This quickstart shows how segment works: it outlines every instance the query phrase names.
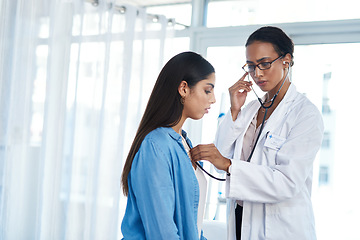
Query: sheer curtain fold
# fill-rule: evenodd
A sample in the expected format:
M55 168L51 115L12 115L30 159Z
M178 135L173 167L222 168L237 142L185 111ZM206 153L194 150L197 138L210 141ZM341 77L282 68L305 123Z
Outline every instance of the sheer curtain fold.
M63 239L64 228L61 222L64 218L64 207L60 198L62 175L61 169L63 165L64 151L64 139L67 126L66 123L67 110L66 103L68 84L71 36L73 22L74 6L71 2L58 2L57 4L53 4L49 10L52 17L49 22L49 27L48 52L46 71L46 88L44 103L44 120L41 147L41 156L40 171L38 177L40 185L37 219L37 239Z
M51 1L40 0L22 1L3 0L0 4L0 49L1 53L0 68L0 239L117 239L121 237L120 225L126 204L120 188L120 179L122 167L148 97L163 62L167 33L173 31L163 16L159 22L149 22L146 11L130 5L117 6L113 1L100 1L97 7L83 0Z
M0 187L1 211L1 233L0 237L6 239L20 239L25 237L22 231L27 231L32 234L34 234L32 219L36 211L36 199L32 198L32 194L36 194L38 188L35 180L27 169L32 169L35 173L38 159L29 160L30 157L38 155L38 149L29 143L31 132L32 113L33 107L32 103L34 78L33 77L36 73L36 69L32 67L23 67L33 64L33 52L37 43L36 39L37 29L36 23L39 13L30 2L24 1L2 1L1 8L1 14L3 18L2 24L1 41L0 45L6 47L1 63L1 111L1 122L2 130L1 134L0 151L1 178ZM31 203L34 207L32 208L28 207ZM10 229L16 229L16 231L7 231Z

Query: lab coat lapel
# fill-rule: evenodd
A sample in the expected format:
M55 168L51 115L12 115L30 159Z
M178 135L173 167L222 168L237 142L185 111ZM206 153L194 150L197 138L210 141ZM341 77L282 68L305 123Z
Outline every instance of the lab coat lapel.
M239 115L244 117L242 118L244 119L238 119L246 126L248 126L244 129L246 129L243 133L244 135L254 117L258 110L260 106L260 103L256 100L252 105L247 108L244 109L244 114Z
M259 141L261 141L266 135L269 131L274 131L276 127L279 127L279 121L281 121L287 114L290 110L289 104L290 106L291 102L293 102L296 96L296 89L294 85L290 84L289 88L283 99L279 104L275 110L267 121L261 134Z

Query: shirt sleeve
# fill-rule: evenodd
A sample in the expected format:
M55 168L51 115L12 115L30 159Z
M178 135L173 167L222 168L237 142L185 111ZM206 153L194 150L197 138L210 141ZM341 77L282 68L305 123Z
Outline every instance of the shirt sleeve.
M169 158L159 149L155 143L148 139L145 139L142 144L133 162L131 172L131 182L136 201L144 228L145 229L146 239L179 239L178 230L174 221L175 201L175 197L174 186L172 177L173 173L169 162Z

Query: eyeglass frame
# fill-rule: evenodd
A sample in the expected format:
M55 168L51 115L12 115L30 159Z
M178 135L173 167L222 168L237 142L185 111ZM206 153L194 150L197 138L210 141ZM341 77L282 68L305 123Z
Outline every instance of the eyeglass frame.
M243 70L248 73L252 73L255 72L257 66L260 70L266 70L271 68L272 64L273 63L279 59L283 58L284 56L285 55L280 55L280 56L273 60L274 61L268 62L262 62L258 64L254 65L250 65L253 66L254 66L254 70L252 71L246 71L245 68L246 66L250 66L249 65L247 62L242 68ZM269 67L267 68L260 68L261 63L262 64L269 64Z

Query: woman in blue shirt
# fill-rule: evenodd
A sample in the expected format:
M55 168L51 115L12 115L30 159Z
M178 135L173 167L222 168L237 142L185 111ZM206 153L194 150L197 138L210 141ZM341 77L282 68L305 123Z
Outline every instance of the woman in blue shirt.
M169 240L182 239L186 240L203 239L201 228L206 189L206 181L201 172L191 161L188 152L192 145L182 128L186 118L201 119L215 101L214 89L215 81L215 75L213 66L198 54L191 52L184 52L175 56L166 63L159 75L154 87L125 163L122 175L122 185L124 194L128 197L127 205L121 228L125 240L136 239L162 239Z

